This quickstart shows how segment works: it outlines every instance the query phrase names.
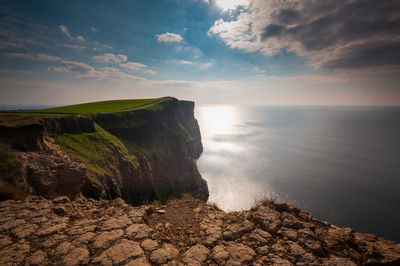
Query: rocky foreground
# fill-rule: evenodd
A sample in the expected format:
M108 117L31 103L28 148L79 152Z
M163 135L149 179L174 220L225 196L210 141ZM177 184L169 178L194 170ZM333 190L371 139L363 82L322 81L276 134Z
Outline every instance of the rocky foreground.
M40 197L33 197L25 200L0 202L0 265L80 265L84 264L117 265L400 265L400 245L369 234L360 234L346 228L341 228L317 220L309 213L287 204L267 202L249 211L228 214L213 206L191 199L176 200L163 207L148 206L134 207L128 205L121 199L110 201L80 200L70 202L69 198L63 197L50 201Z

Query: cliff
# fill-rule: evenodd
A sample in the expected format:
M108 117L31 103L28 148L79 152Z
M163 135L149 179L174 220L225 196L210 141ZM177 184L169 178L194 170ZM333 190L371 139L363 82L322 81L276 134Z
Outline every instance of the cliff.
M287 204L275 202L265 202L248 211L228 214L202 201L189 198L171 201L167 205L159 207L148 205L133 207L118 199L111 201L101 201L80 199L72 202L66 197L56 198L53 202L40 197L34 197L16 201L11 200L0 202L0 265L174 265L361 265L400 265L400 245L369 234L357 233L348 228L342 228L317 220L309 213Z
M138 108L120 111L85 114L54 114L50 115L28 114L0 115L0 138L2 162L0 168L0 199L19 198L32 194L52 198L63 194L73 199L80 194L93 199L112 199L119 197L132 204L136 205L157 200L164 202L169 198L179 196L183 193L189 193L196 197L204 200L208 198L207 184L201 177L197 169L195 160L201 154L202 150L199 127L193 113L194 103L168 97Z

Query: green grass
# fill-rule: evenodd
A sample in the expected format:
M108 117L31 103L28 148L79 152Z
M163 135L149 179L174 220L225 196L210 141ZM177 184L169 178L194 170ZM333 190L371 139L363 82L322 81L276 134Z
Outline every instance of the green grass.
M95 102L79 104L60 107L44 109L40 110L36 110L36 113L42 113L63 114L77 114L81 113L85 114L89 114L105 112L121 111L136 108L145 105L150 104L154 102L162 100L164 98L156 98L154 99L142 99L120 100L116 100Z
M168 97L161 97L163 98L141 99L119 100L114 100L94 102L80 104L51 108L36 110L29 110L7 111L0 112L0 115L51 115L74 114L91 114L107 112L115 112L127 110L136 108L156 102L164 99L168 99ZM163 108L157 102L154 106L150 106L149 108L157 110Z
M120 165L116 154L122 154L125 160L132 162L134 166L138 167L138 162L136 157L130 154L125 146L120 140L97 125L95 125L96 131L92 133L70 134L62 134L56 138L56 143L60 145L62 150L71 156L83 162L88 168L88 177L93 183L101 184L97 178L105 175L112 176L119 171L118 166Z

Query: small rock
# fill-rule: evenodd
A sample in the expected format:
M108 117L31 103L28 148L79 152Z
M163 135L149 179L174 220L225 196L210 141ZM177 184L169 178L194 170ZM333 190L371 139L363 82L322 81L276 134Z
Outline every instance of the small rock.
M135 259L131 261L124 265L127 266L151 266L151 265L147 259L146 257L142 257Z
M101 265L114 265L122 263L130 259L135 257L144 256L144 252L141 248L139 243L124 239L120 243L115 245L111 247L105 251L99 256L93 260L93 263L98 263Z
M245 221L239 224L233 224L228 226L223 234L224 239L228 240L232 240L240 237L244 234L250 232L254 229L254 226L250 221L246 220Z
M18 243L10 246L0 251L0 265L20 265L24 260L30 250L30 248L29 244L22 242L23 243Z
M324 260L321 265L326 266L356 266L356 264L350 260L346 259L347 258L335 257L331 257L331 258Z
M158 246L158 243L156 241L149 239L144 240L141 244L141 247L146 251L151 251L155 250Z
M249 247L242 244L240 244L232 243L228 248L228 252L230 256L229 260L227 261L227 265L241 265L249 263L253 260L256 255L255 251Z
M62 224L57 224L53 226L47 227L43 227L39 230L36 233L37 236L44 236L49 235L54 233L59 232L67 228L67 225L64 223L60 223Z
M55 252L56 255L65 255L69 253L72 246L71 243L66 241L66 242L61 243L56 249Z
M0 238L0 249L1 249L13 243L12 239L10 237L1 235Z
M58 197L54 199L53 199L52 203L55 204L59 204L70 203L70 199L68 197L64 196L59 196L61 197Z
M165 210L159 209L161 210L157 210L157 213L161 214L165 214L167 212Z
M32 254L28 260L30 265L47 265L47 254L44 252L40 250L39 250Z
M103 229L105 230L112 229L116 229L123 228L127 226L132 224L132 222L128 217L127 215L124 215L117 218L112 218L105 221L103 225Z
M104 232L99 235L95 238L93 243L93 247L97 249L100 248L106 248L110 242L111 242L123 236L123 230L119 229L118 230L114 230L109 232Z
M52 208L53 212L56 214L60 216L67 216L68 214L68 213L65 207L61 205L56 205L56 206Z
M201 265L206 261L207 257L210 252L205 246L199 244L197 245L192 247L184 253L182 261L189 265Z
M285 238L288 240L296 241L298 237L298 233L297 230L288 228L281 227L279 231L277 232L279 233Z
M136 239L141 239L146 238L148 237L150 232L152 232L152 229L146 225L144 224L131 224L126 230L126 234L135 238Z
M280 213L275 210L274 210L267 206L260 206L257 211L251 214L251 219L262 227L262 229L274 235L279 228L281 226Z
M163 247L156 250L151 253L150 258L150 259L152 263L161 264L165 263L170 260L174 258L179 254L179 250L169 244L164 244Z
M75 243L79 245L82 244L86 244L96 236L95 233L91 232L87 232L89 233L86 233L80 236L74 240L74 244Z
M218 264L222 264L229 258L229 254L226 250L225 246L221 245L216 245L218 246L215 246L212 252L212 257Z
M303 223L298 219L294 216L290 214L285 214L283 217L283 219L282 226L287 228L300 229L304 228L305 227Z
M83 265L88 263L90 259L89 253L87 249L85 248L75 248L67 255L63 258L63 263L68 266L71 265Z

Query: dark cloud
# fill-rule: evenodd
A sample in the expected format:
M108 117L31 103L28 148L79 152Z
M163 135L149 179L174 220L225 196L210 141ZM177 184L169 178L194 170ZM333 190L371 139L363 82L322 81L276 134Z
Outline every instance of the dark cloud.
M249 52L259 51L268 55L276 54L283 50L289 51L308 59L309 63L314 67L334 69L383 67L400 68L399 52L400 48L400 0L394 0L304 0L300 1L264 0L248 0L248 4L235 19L230 21L219 20L209 29L209 34L217 35L229 46L234 49L239 49Z
M366 66L373 67L385 67L383 66L399 67L400 63L400 42L368 42L366 43L356 44L344 49L340 57L326 62L323 67L332 68L361 68Z
M322 60L322 67L333 68L348 68L371 67L390 65L400 65L400 2L396 0L377 1L373 0L363 1L305 1L291 9L287 9L283 6L271 16L271 23L266 26L261 36L262 41L267 41L271 36L284 41L285 45L289 42L300 42L304 54L308 54L322 51L327 53L329 60Z
M262 35L262 39L264 40L270 37L279 35L283 32L285 27L281 25L273 24L269 24L265 29L264 33Z

